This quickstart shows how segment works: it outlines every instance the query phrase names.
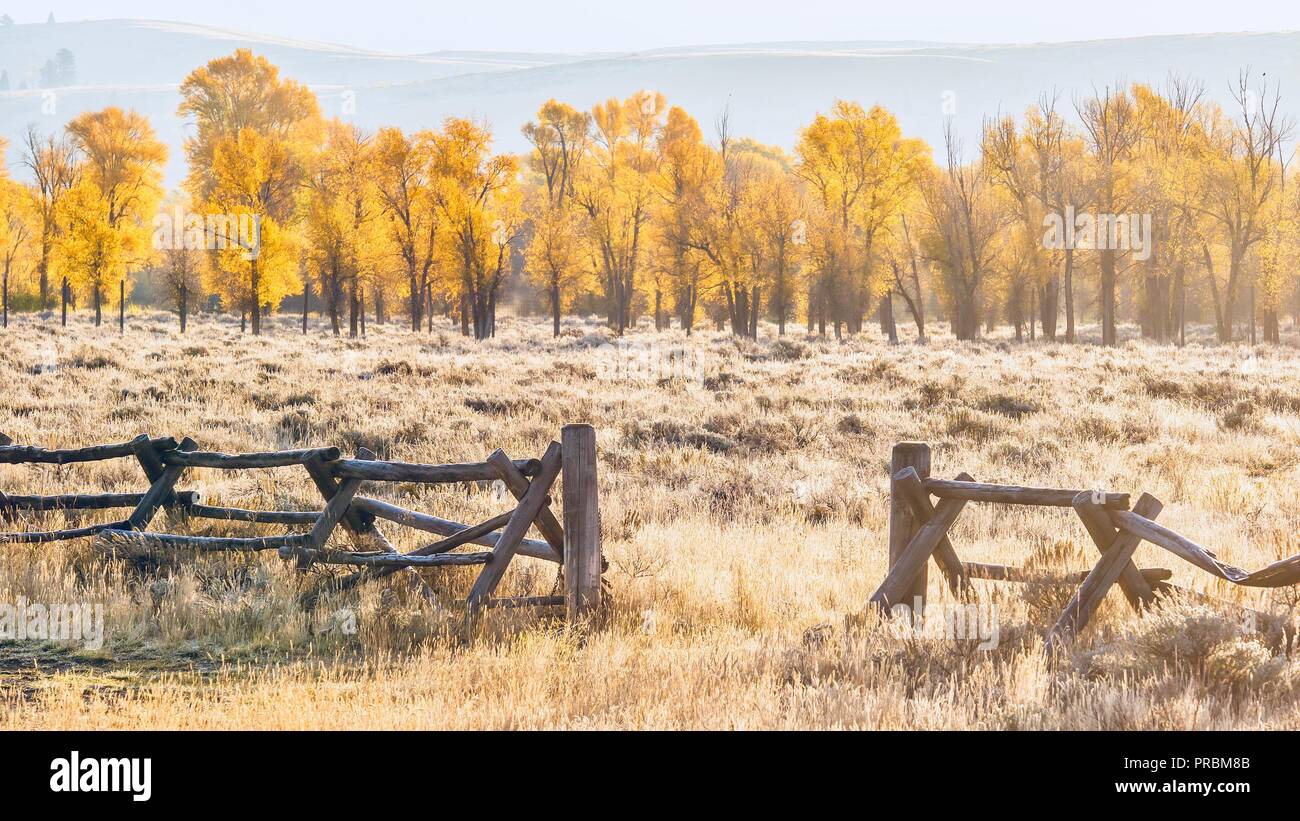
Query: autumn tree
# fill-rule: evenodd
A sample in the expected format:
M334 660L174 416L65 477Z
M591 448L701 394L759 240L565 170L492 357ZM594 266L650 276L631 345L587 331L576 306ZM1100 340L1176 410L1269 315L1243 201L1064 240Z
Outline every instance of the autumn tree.
M43 137L32 126L25 134L26 153L23 161L34 181L36 216L36 232L39 236L39 255L37 265L39 304L42 312L50 308L50 274L57 243L62 233L62 227L59 221L62 199L77 183L79 169L74 145L68 137L53 135Z
M624 100L612 99L593 107L590 161L584 163L575 184L574 198L586 213L589 239L597 250L600 267L600 280L607 307L609 324L620 336L630 324L647 226L655 205L654 174L657 160L656 141L662 127L666 102L662 94L641 91Z
M1132 184L1133 166L1141 135L1141 121L1132 96L1126 89L1108 87L1076 105L1076 111L1081 122L1090 165L1095 204L1100 218L1095 238L1099 272L1099 307L1103 346L1117 343L1117 290L1119 267L1125 248L1121 248L1119 229L1132 201Z
M36 216L31 208L32 199L27 189L8 175L4 161L6 142L0 138L0 274L2 278L2 309L3 327L8 327L11 284L24 267L29 256L33 222Z
M301 185L313 147L319 143L320 118L318 100L304 85L280 77L278 67L242 48L229 56L216 59L191 73L182 83L179 114L192 122L196 133L184 143L190 169L185 186L200 209L230 223L242 220L259 225L260 240L254 249L249 237L223 236L227 253L218 254L213 266L231 264L235 270L214 270L213 275L228 303L251 312L253 334L259 334L262 306L275 304L294 289L296 277L277 265L269 269L261 255L270 250L272 259L286 259ZM278 246L267 245L273 237Z
M82 165L78 182L62 202L67 228L63 239L64 255L74 286L91 292L97 326L102 322L102 305L107 289L115 281L124 282L131 267L147 261L153 252L150 243L152 220L162 195L161 177L168 152L145 117L135 112L112 107L83 114L69 122L66 131L77 148Z
M1267 236L1277 211L1275 199L1280 196L1283 177L1281 146L1291 135L1292 123L1280 110L1280 94L1263 80L1253 89L1249 74L1243 71L1232 89L1236 110L1233 120L1213 112L1207 129L1208 151L1199 166L1203 180L1197 207L1211 220L1225 249L1227 270L1221 274L1215 267L1212 253L1204 251L1219 340L1228 343L1234 338L1234 324L1250 251Z
M412 330L420 331L424 307L429 295L440 225L440 213L436 202L437 184L432 163L433 135L429 132L408 135L396 128L382 128L374 138L371 162L373 181L381 213L380 222L385 243L404 271Z
M449 118L433 139L433 160L438 182L437 202L445 229L443 237L445 257L453 274L447 285L461 300L471 318L474 337L480 340L494 336L498 291L512 269L512 245L524 225L521 196L516 183L518 164L513 156L491 154L491 134L486 126L465 119Z
M808 205L802 182L792 174L790 161L779 154L772 154L765 158L756 160L753 171L755 176L745 207L744 222L750 226L747 236L748 252L753 265L767 267L766 279L771 292L769 313L775 317L778 325L778 335L784 335L787 321L794 317L802 287L801 267L807 242L807 225Z
M961 143L950 120L945 126L946 167L934 170L922 186L927 222L923 248L939 276L941 292L948 304L953 333L960 340L974 340L979 334L983 296L982 290L998 249L996 241L1004 221L987 169L978 160L969 165L963 163Z
M310 248L309 259L320 271L321 289L335 335L340 332L339 307L346 294L349 307L349 336L358 336L358 320L366 287L375 295L377 311L382 314L382 294L391 284L386 275L390 270L382 255L384 225L381 216L382 206L375 182L374 148L371 139L354 125L333 120L326 124L324 147L314 158L306 184L309 192L306 214L306 232Z
M159 230L165 234L155 240L154 247L161 249L157 264L156 271L162 283L168 302L178 315L181 333L186 333L192 300L200 298L203 292L203 278L206 262L206 228L202 217L190 209L188 197L178 192L169 196L162 204L162 218Z
M533 147L528 157L528 166L540 179L540 184L530 198L528 211L533 214L526 266L535 285L546 292L550 303L554 336L559 336L563 300L591 284L590 256L584 246L586 227L573 197L574 186L590 141L591 115L551 99L540 107L535 121L525 124L521 131Z
M691 235L700 210L707 207L707 194L716 169L717 155L705 142L698 122L682 108L675 106L668 111L656 144L657 158L654 177L657 200L653 207L653 240L657 246L652 276L656 289L656 307L664 288L671 289L675 309L680 325L688 335L692 333L701 294L711 286L710 269L707 258L692 246ZM656 310L656 327L663 323Z

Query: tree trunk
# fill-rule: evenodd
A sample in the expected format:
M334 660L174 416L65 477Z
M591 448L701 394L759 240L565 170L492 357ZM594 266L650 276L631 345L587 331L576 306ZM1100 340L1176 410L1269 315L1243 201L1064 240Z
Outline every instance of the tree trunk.
M553 333L553 337L558 338L560 334L561 326L561 297L559 283L557 278L553 278L550 289Z
M1060 281L1054 272L1043 285L1039 300L1040 308L1042 333L1045 340L1052 342L1056 341L1060 296Z
M67 321L69 294L69 285L65 276L62 280L61 291L61 320L62 326L66 327Z
M358 335L358 289L355 277L350 283L349 306L349 334L350 338L356 338Z
M409 305L411 325L412 332L419 332L422 324L421 319L421 306L424 296L423 289L419 288L416 277L413 271L408 273Z
M9 269L7 265L3 277L3 327L8 328L9 300Z
M251 326L253 336L259 336L261 328L260 277L260 270L257 260L252 260L251 265L251 308L252 316Z
M1114 346L1117 342L1116 313L1116 267L1115 250L1107 248L1100 251L1099 301L1102 337L1102 345L1107 346Z
M180 313L180 331L182 334L186 333L187 327L188 301L188 294L187 285L183 282L181 286L179 303Z
M750 303L749 335L753 339L757 340L758 336L758 321L760 313L760 290L758 286L753 286L751 294Z
M1065 342L1073 344L1076 340L1075 309L1073 282L1073 249L1068 247L1065 251L1064 278L1064 292L1066 327Z
M882 333L888 340L889 344L894 345L898 344L898 338L896 321L893 314L892 289L882 296L879 308L879 319Z
M102 301L101 288L98 282L93 283L95 319L95 325L97 328L102 326Z
M119 334L124 333L125 315L125 280L119 280Z
M360 320L360 330L362 338L366 336L366 320L365 299L364 290L359 290L358 305Z

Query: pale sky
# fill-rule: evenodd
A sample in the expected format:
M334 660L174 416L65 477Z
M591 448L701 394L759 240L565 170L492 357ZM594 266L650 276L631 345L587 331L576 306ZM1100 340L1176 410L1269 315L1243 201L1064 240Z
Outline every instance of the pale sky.
M447 49L482 49L550 51L633 50L686 45L792 40L927 40L1013 43L1218 32L1300 30L1300 2L1270 0L1095 0L1056 4L1035 0L739 0L550 0L430 0L223 0L214 3L161 0L0 0L0 13L7 11L18 23L43 22L51 10L60 22L89 19L136 18L183 21L251 32L350 45L375 50L410 53Z

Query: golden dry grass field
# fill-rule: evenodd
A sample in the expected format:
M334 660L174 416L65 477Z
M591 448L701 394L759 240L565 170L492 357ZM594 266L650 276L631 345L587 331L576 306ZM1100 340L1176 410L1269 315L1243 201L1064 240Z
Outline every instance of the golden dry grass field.
M263 338L244 337L230 320L196 319L182 338L166 314L129 316L127 332L21 316L0 337L0 429L22 444L61 447L123 441L142 433L194 437L204 449L232 452L328 444L419 462L478 461L499 446L515 458L538 455L566 422L597 426L604 542L612 602L603 624L584 635L545 615L494 611L470 634L458 609L421 598L400 582L376 583L307 614L294 601L308 580L273 554L192 556L148 576L102 559L91 542L0 546L0 602L96 602L105 606L107 640L100 650L49 642L0 642L0 728L1300 728L1300 665L1279 652L1274 635L1247 633L1232 610L1176 601L1138 621L1114 590L1067 660L1053 668L1042 655L1042 636L1065 604L1069 588L976 581L979 600L997 608L998 645L903 636L866 607L886 568L889 448L907 438L932 443L936 477L967 471L980 480L1153 493L1166 504L1160 520L1249 570L1300 550L1300 382L1294 329L1281 348L1214 347L1199 336L1184 349L1128 341L1117 347L955 342L941 332L929 345L886 346L872 333L844 344L794 334L779 342L768 327L757 344L722 334L636 331L632 345L686 346L699 370L664 379L616 379L603 366L599 323L569 319L559 340L542 321L503 319L497 339L479 345L446 326L430 335L372 326L365 340L296 334L292 317L278 318ZM961 558L1059 571L1089 569L1097 552L1069 511L971 504L950 534ZM301 469L256 472L191 471L181 482L214 504L285 509L320 507ZM63 467L0 465L0 490L9 493L141 491L139 466L121 460ZM501 511L491 488L389 486L366 492L458 521L479 521ZM1233 588L1145 544L1136 564L1172 569L1176 584L1295 621L1294 596ZM555 566L521 557L505 576L503 595L550 593ZM447 603L466 596L475 568L423 570ZM100 513L25 514L4 528L45 528L103 520ZM268 526L203 523L192 533L280 533ZM415 532L389 527L399 550L419 546ZM936 602L950 600L934 571L929 591Z

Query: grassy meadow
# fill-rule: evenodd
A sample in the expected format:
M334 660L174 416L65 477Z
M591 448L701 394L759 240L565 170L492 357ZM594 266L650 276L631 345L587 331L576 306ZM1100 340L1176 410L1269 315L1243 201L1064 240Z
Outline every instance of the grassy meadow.
M691 336L641 327L627 337L633 351L686 350L690 368L611 373L607 333L596 320L567 319L558 340L543 320L502 318L496 339L477 344L443 323L430 334L371 324L366 339L335 338L321 325L303 337L291 315L270 320L264 337L241 336L237 320L196 317L183 337L166 313L130 314L126 330L21 314L0 335L0 429L18 443L60 448L129 440L140 433L194 437L203 449L236 452L327 444L415 462L479 461L500 446L513 458L538 457L566 422L597 426L604 545L611 602L601 624L583 633L544 613L493 611L471 632L453 601L465 598L477 567L423 570L440 601L421 598L400 575L303 612L295 597L324 570L302 574L271 554L186 556L149 574L103 558L93 542L0 546L0 601L103 603L107 641L99 650L50 642L0 642L0 728L926 728L1109 729L1300 728L1300 665L1284 653L1275 628L1247 632L1232 607L1179 599L1138 620L1115 590L1066 660L1050 666L1041 642L1071 593L1063 586L975 581L978 599L997 608L998 646L903 636L866 606L886 570L889 449L898 440L924 440L934 447L934 476L1152 493L1166 504L1159 520L1247 570L1300 551L1300 377L1297 329L1286 327L1282 347L1215 346L1210 329L1196 329L1183 349L1126 338L1118 347L1011 342L998 332L977 343L958 343L939 325L929 344L885 345L874 330L843 343L764 327L757 343L707 329ZM1018 565L1052 573L1090 569L1097 552L1070 511L969 505L950 534L962 560ZM269 471L189 471L179 487L200 490L208 503L250 508L319 509L320 499L300 468ZM145 480L132 460L65 466L0 465L3 493L141 492ZM363 492L456 521L479 522L505 509L492 487L384 485ZM1135 557L1139 567L1172 569L1174 584L1295 622L1296 592L1236 589L1145 543ZM556 566L519 557L506 575L501 595L547 595L556 583ZM113 513L20 514L2 529L49 529L107 520ZM248 535L284 532L272 526L173 522L177 532ZM390 524L383 531L403 551L430 540ZM931 598L950 601L938 572L931 571Z

